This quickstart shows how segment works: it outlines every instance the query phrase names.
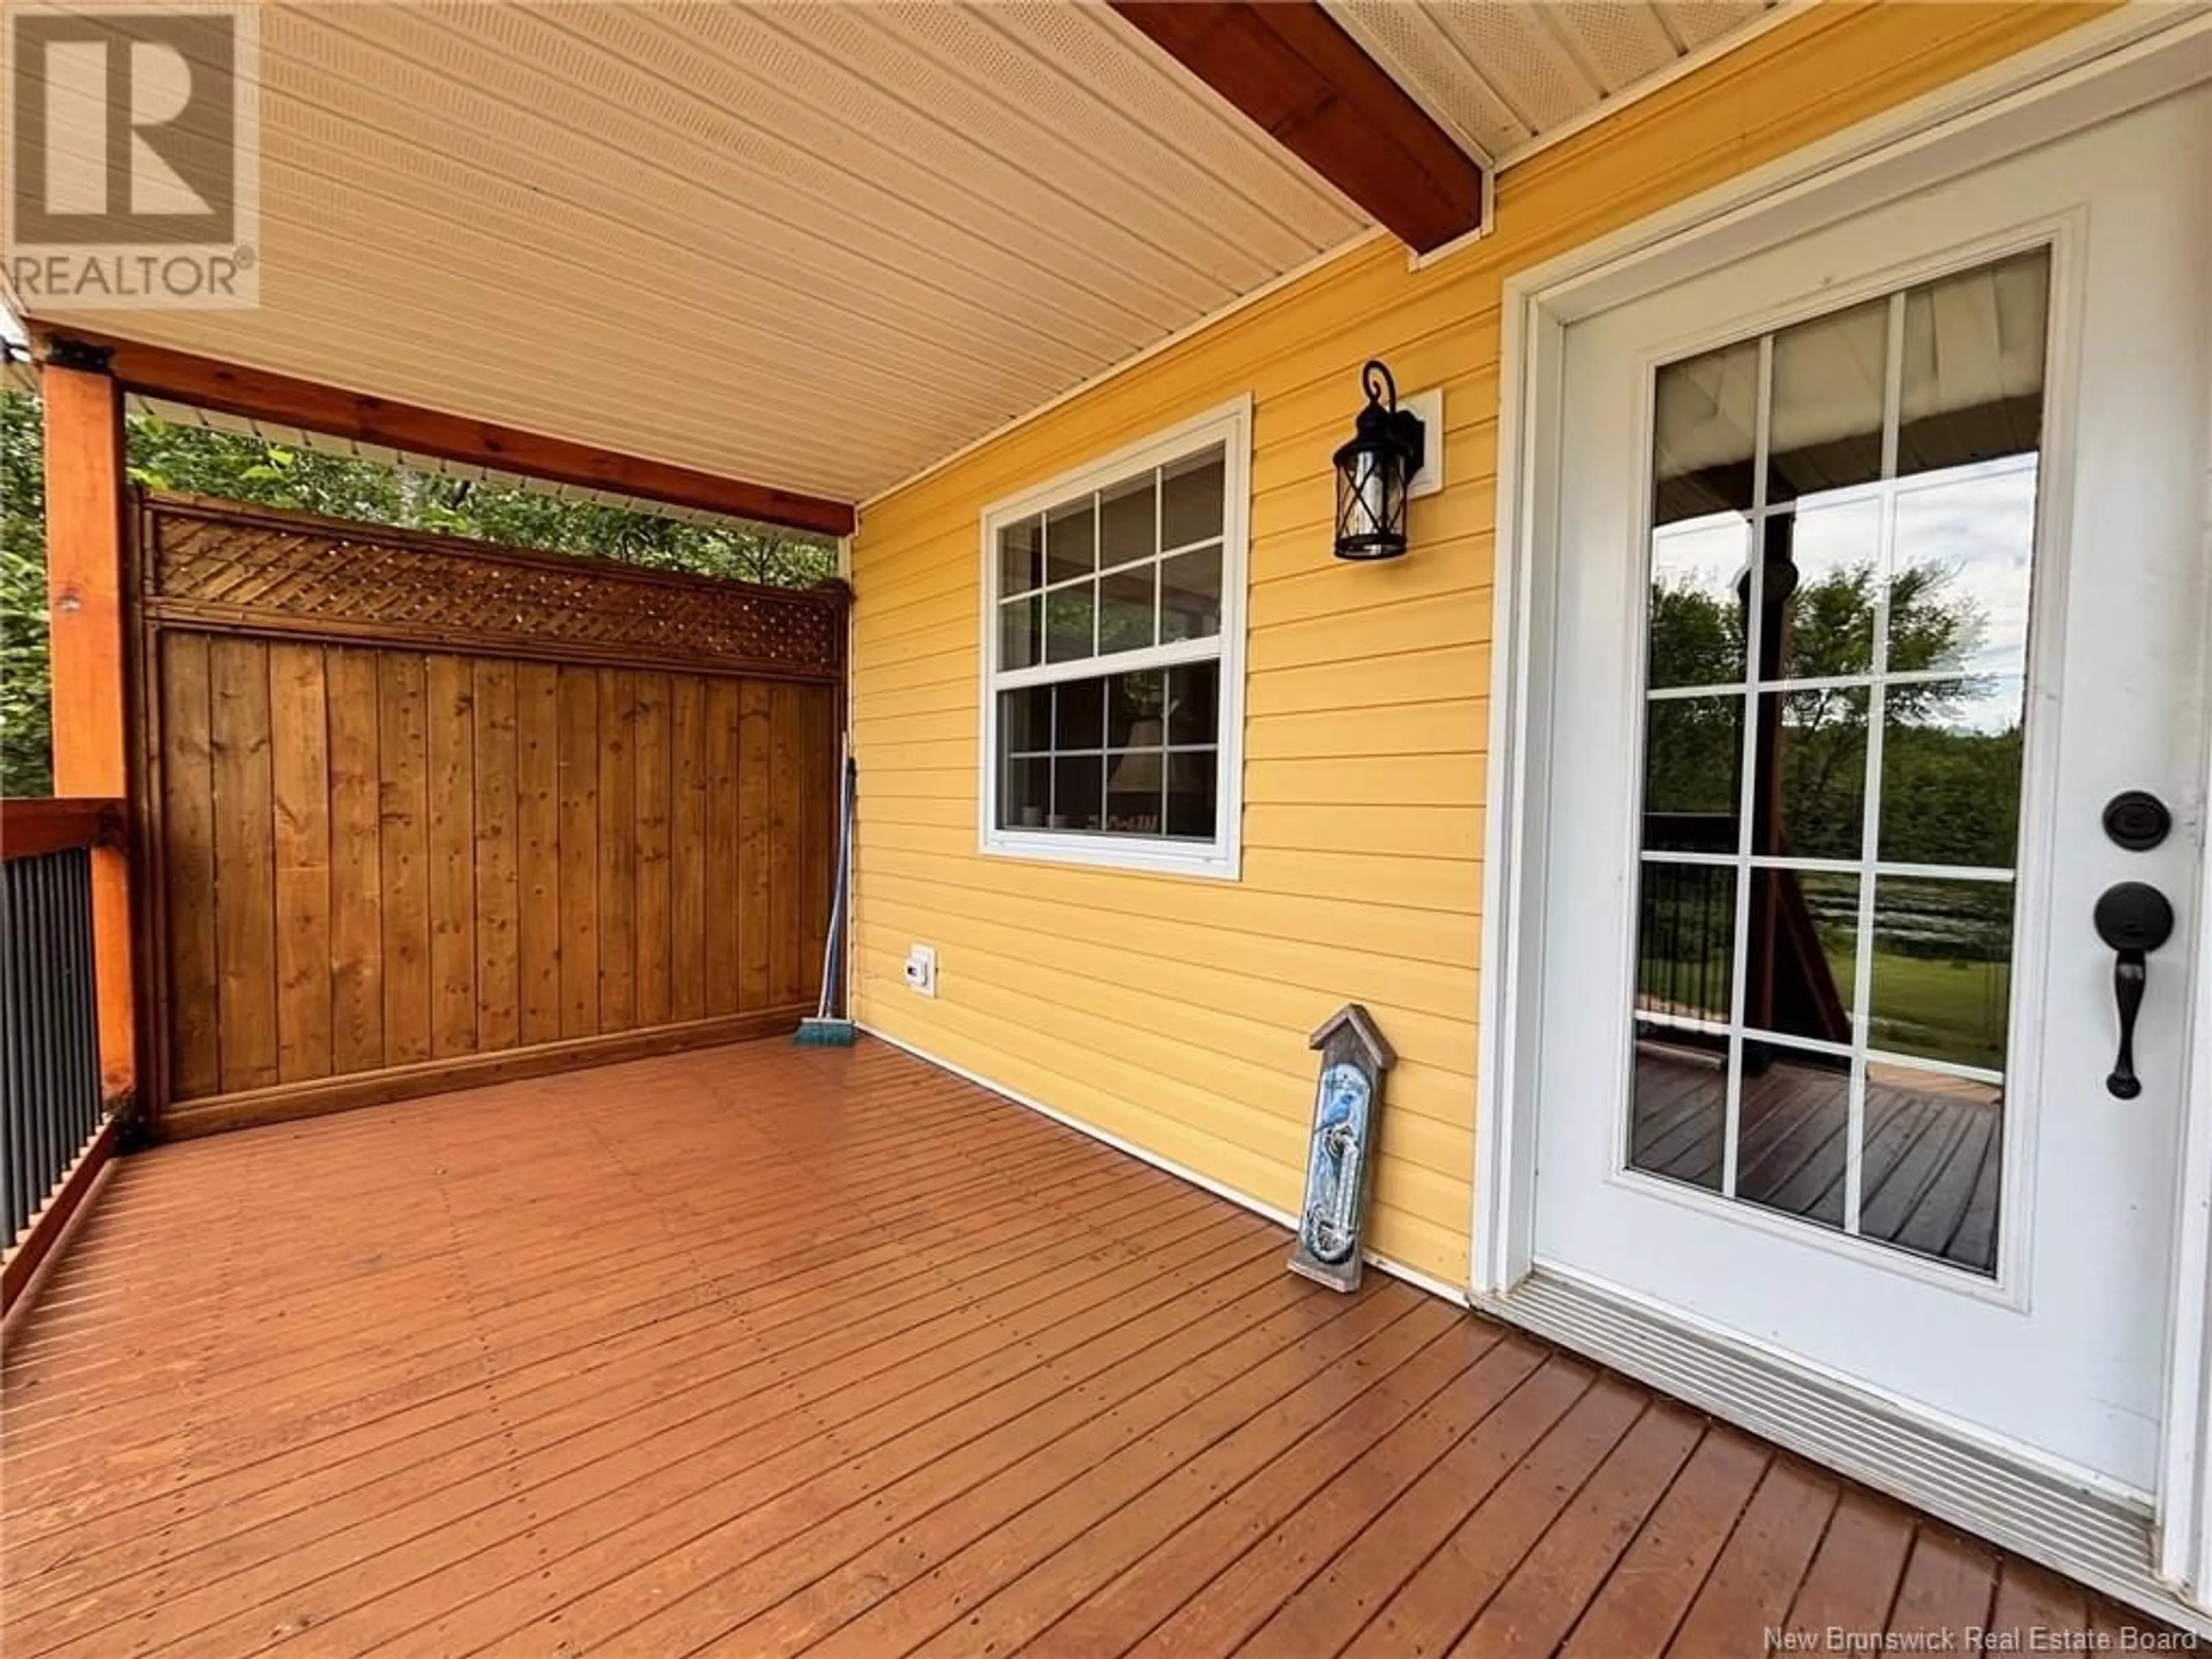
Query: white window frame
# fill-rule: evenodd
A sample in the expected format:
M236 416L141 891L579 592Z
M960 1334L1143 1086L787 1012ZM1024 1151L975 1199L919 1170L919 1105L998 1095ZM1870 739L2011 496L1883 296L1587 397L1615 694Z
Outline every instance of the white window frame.
M983 854L1144 872L1237 880L1241 873L1242 788L1252 404L1249 394L990 505L980 515L978 847ZM998 532L1006 523L1042 512L1071 495L1105 489L1138 472L1176 460L1218 443L1224 453L1224 485L1220 632L1215 636L1005 672L1000 666ZM1001 774L999 760L999 692L1022 685L1218 661L1216 829L1212 842L1139 836L998 828Z

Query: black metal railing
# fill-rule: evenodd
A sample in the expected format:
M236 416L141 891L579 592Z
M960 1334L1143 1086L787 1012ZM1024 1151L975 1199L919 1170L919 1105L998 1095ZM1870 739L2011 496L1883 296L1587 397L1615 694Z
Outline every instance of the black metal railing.
M1856 915L1817 916L1798 872L1784 867L1756 869L1741 891L1737 872L1727 865L1647 860L1640 862L1638 927L1638 1007L1644 1016L1722 1023L1729 1019L1738 906L1750 909L1743 1019L1751 1026L1841 1042L1850 1041L1850 1020L1822 942L1823 923L1850 938ZM1644 819L1644 849L1720 860L1735 852L1737 821L1731 814L1651 813Z
M98 1133L103 1122L102 1079L97 1024L90 845L43 847L42 837L0 848L0 1140L3 1140L7 1244L13 1244Z
M1638 981L1638 1006L1642 1012L1675 1018L1726 1023L1730 998L1735 938L1733 869L1647 861L1640 870Z
M1644 1012L1723 1023L1729 1018L1735 945L1735 872L1729 866L1645 861L1639 869L1637 1002ZM1646 813L1642 845L1649 851L1730 858L1736 850L1735 818L1723 814Z

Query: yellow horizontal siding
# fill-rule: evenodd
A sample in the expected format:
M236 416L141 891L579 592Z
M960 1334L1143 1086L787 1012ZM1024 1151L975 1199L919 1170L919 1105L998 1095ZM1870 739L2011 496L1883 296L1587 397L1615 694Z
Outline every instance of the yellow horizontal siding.
M1500 295L1504 277L2087 20L2100 5L1848 4L1831 0L1539 157L1500 180L1495 234L1420 274L1380 239L868 508L855 542L854 736L862 773L856 872L856 1012L884 1032L1279 1209L1294 1209L1302 1178L1313 1073L1306 1033L1343 1000L1364 1000L1401 1051L1382 1125L1370 1240L1388 1258L1454 1283L1467 1273L1494 527ZM982 858L976 850L979 516L988 504L1244 393L1254 400L1242 878L1232 884ZM1355 407L1358 365L1383 356L1406 389L1443 388L1445 489L1413 507L1412 556L1382 568L1342 567L1330 557L1331 456ZM907 944L920 939L939 949L939 996L916 998L899 981Z
M1295 1087L1304 1082L1303 1067L1285 1071L1284 1052L1276 1039L1280 1009L1262 1010L1261 1000L1236 1009L1191 1006L1168 988L1161 961L1134 951L1084 951L1079 973L1036 967L1030 949L1032 930L963 922L945 932L944 940L958 946L987 999L995 992L1012 1005L1044 1014L1071 1005L1118 1032L1117 1056L1143 1064L1173 1059L1183 1080L1227 1100L1249 1097L1265 1073L1275 1073ZM1458 1182L1464 1178L1470 1056L1458 1052L1463 1031L1436 1031L1437 1022L1407 1019L1416 1045L1449 1052L1451 1064L1437 1066L1407 1054L1392 1079L1393 1141L1413 1162ZM860 929L862 950L883 950L893 963L903 956L905 942L894 922ZM1133 981L1114 978L1115 966L1135 967L1144 976Z
M1285 896L1247 888L1156 881L1152 893L1126 892L1113 873L1070 871L912 850L901 836L884 836L879 845L860 849L860 883L912 899L915 885L939 890L945 909L975 902L975 893L1006 895L1036 912L1040 925L1045 909L1081 912L1081 926L1096 933L1118 917L1136 919L1156 941L1164 937L1182 960L1217 961L1231 969L1264 950L1269 973L1287 972L1290 962L1314 961L1304 982L1323 988L1337 981L1330 963L1380 971L1368 959L1395 962L1393 987L1415 1007L1445 1006L1463 1014L1459 995L1468 983L1450 972L1463 968L1471 975L1476 956L1472 929L1449 910L1397 909L1358 903L1320 889ZM1071 888L1066 877L1084 878Z

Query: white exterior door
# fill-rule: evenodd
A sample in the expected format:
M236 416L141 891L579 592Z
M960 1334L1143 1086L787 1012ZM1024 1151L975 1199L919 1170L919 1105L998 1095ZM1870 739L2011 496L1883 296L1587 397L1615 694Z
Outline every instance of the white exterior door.
M2199 89L1570 325L1565 340L1555 609L1543 818L1541 964L1535 971L1534 1263L1744 1342L2113 1495L2148 1500L2156 1483L2189 1019L2210 988L2190 983L2206 754L2208 310L2212 98ZM2119 1077L2116 954L2092 922L2101 894L2122 882L2154 888L2172 910L2172 942L2146 954L2130 1084ZM2148 791L2173 817L2162 844L2130 851L2106 826L2108 801ZM2124 839L2156 814L2122 814Z

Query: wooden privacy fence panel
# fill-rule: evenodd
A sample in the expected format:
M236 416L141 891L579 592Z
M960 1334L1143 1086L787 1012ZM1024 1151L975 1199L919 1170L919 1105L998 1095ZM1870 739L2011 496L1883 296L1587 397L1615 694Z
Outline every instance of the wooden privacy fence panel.
M842 593L756 588L171 497L148 496L138 515L138 592L155 985L150 988L164 1127L173 1133L366 1103L568 1065L787 1029L812 1001L833 880L844 628ZM445 572L455 602L434 603Z

